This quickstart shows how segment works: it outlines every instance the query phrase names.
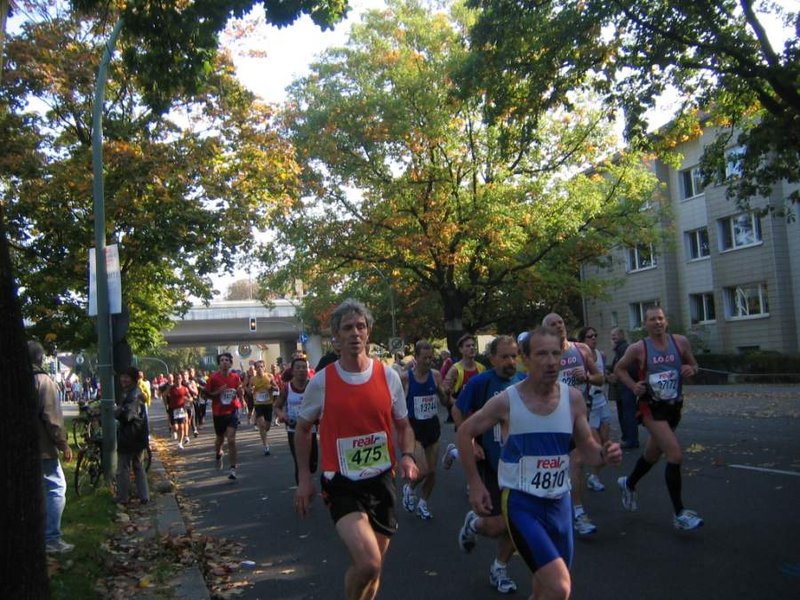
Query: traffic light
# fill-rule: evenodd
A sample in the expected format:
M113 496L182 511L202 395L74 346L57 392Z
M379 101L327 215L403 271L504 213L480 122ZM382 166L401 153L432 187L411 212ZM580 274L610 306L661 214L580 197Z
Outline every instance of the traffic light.
M249 329L252 333L253 332L257 331L257 320L254 316L249 319Z

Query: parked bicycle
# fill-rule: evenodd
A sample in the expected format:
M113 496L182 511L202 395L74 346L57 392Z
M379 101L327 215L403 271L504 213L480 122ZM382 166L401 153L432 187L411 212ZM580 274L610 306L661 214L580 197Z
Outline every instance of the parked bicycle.
M102 460L102 430L99 435L89 439L86 445L78 450L75 473L75 491L78 496L89 494L96 490L103 475ZM145 471L149 471L152 460L152 449L148 446L144 452L143 460Z
M100 401L91 401L91 402L79 401L79 412L78 416L74 418L72 424L73 440L78 449L86 448L91 440L98 435L102 428L101 423Z

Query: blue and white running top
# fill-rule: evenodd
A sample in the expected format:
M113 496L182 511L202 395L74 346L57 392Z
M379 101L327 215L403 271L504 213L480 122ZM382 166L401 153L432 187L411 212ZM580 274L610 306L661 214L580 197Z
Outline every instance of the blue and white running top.
M570 387L560 382L560 396L558 405L553 412L545 416L532 413L524 404L515 385L508 388L509 404L508 437L502 449L498 470L499 488L515 489L541 498L556 499L570 492L569 461L570 440L573 432L573 423L570 402Z

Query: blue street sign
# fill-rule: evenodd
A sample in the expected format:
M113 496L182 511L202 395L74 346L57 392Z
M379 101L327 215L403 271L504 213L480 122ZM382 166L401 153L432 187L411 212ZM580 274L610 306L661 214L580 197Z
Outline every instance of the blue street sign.
M303 332L300 333L298 337L298 341L302 344L304 344L308 341L309 337L307 333L303 331Z

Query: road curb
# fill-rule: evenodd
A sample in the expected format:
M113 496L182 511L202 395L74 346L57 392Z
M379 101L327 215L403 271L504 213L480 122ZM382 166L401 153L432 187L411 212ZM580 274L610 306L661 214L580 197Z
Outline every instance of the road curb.
M187 534L187 529L174 492L175 488L168 476L158 453L154 452L152 456L151 471L157 481L169 482L170 491L160 491L156 497L156 535L178 536ZM173 591L173 600L210 600L211 596L207 587L199 566L195 564L180 571L170 580L168 585Z

